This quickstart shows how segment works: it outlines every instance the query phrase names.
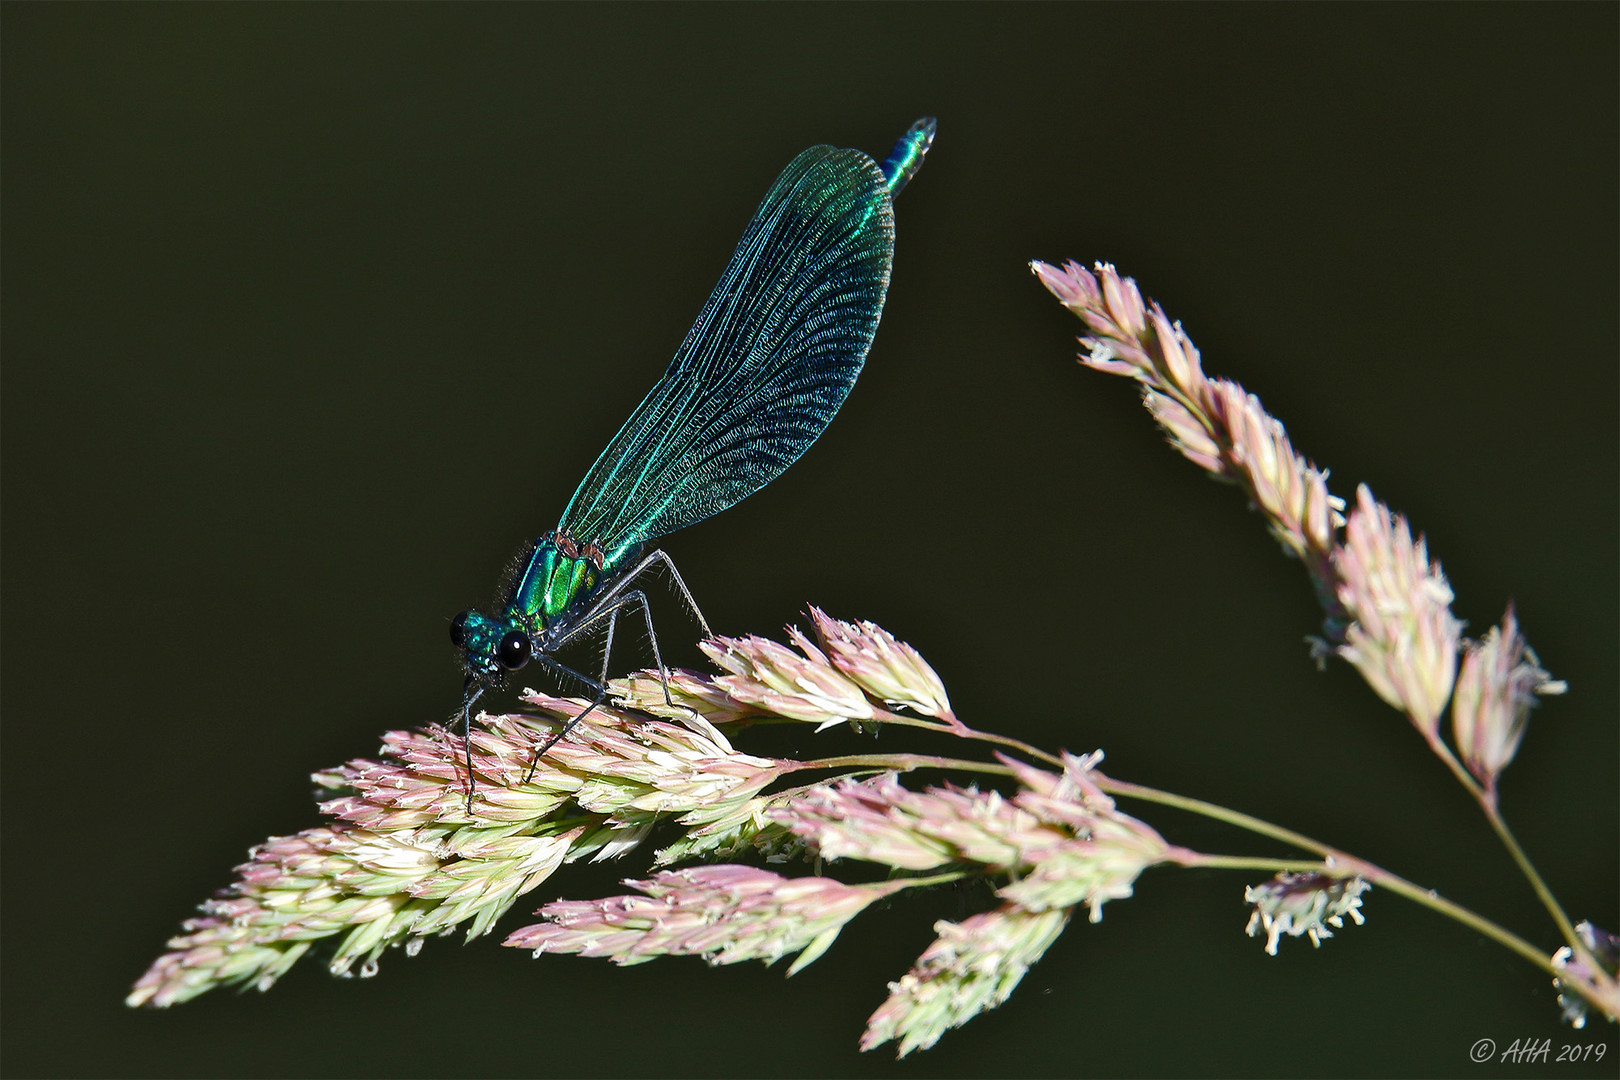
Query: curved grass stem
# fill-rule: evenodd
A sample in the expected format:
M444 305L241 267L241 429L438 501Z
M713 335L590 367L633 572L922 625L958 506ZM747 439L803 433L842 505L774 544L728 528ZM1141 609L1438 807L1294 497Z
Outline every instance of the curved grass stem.
M881 723L921 728L972 740L1002 746L1059 768L1063 767L1062 759L1021 740L971 728L959 721L952 723L931 721L907 716L887 710L878 710L874 719Z
M936 768L944 770L957 770L1002 775L1012 775L1012 770L1001 764L927 755L903 754L863 754L838 756L793 763L791 771L810 769L834 769L849 768L894 770L908 772L920 768Z
M1586 949L1567 916L1500 815L1494 802L1482 802L1487 819L1557 925L1566 942L1578 953L1585 953Z

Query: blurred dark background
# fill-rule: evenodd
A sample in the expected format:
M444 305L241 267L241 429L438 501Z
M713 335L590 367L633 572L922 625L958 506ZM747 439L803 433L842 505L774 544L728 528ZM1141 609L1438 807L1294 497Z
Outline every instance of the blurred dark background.
M1530 642L1572 692L1541 709L1503 788L1507 816L1574 918L1617 918L1617 8L1591 6L295 6L4 5L4 1071L13 1076L634 1075L1614 1075L1614 1027L1561 1028L1547 978L1483 937L1379 891L1367 898L1368 925L1270 958L1244 935L1243 874L1150 871L1097 927L1077 921L1004 1006L904 1062L854 1049L864 1020L945 919L985 903L938 893L870 912L805 973L665 961L631 969L442 939L366 981L337 982L310 959L267 995L215 993L167 1012L128 1011L120 999L184 919L260 838L315 825L308 773L375 750L382 730L445 718L459 695L447 619L490 595L509 552L554 522L584 470L671 356L776 171L818 141L882 153L916 116L940 118L933 155L899 202L894 284L867 370L822 442L766 492L666 543L718 631L772 633L810 604L882 623L931 658L964 718L1051 747L1106 748L1108 772L1274 819L1368 857L1555 948L1557 935L1478 814L1408 726L1341 664L1317 673L1302 639L1319 625L1308 584L1240 500L1167 450L1125 382L1074 365L1076 323L1027 274L1028 258L1112 260L1188 327L1209 368L1257 392L1344 497L1363 481L1426 533L1476 634L1515 602ZM1474 1066L1467 1051L1478 1038L1609 1046L1603 1063ZM644 855L607 868L564 870L505 919L502 933L555 896L599 897L646 868ZM1229 853L1281 853L1262 842L1149 806L1131 806L1178 842ZM657 609L675 662L701 662L670 600ZM802 734L801 749L869 744Z

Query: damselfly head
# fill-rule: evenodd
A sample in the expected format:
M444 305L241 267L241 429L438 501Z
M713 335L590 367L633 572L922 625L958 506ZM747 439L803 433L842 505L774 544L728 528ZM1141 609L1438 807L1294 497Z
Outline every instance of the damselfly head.
M490 618L476 611L461 612L451 623L449 631L452 644L463 652L463 666L468 675L488 679L523 667L533 657L530 635L507 620Z

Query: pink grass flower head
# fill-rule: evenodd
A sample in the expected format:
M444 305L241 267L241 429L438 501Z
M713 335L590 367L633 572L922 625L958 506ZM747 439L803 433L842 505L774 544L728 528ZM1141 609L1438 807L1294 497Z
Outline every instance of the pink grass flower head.
M1211 475L1245 488L1276 539L1304 562L1325 613L1324 640L1313 642L1317 657L1336 653L1354 665L1379 695L1404 713L1495 818L1496 778L1517 751L1535 695L1562 692L1519 638L1511 616L1482 643L1467 643L1459 670L1460 625L1450 610L1452 590L1406 522L1360 488L1355 512L1345 521L1343 503L1328 493L1326 472L1295 452L1281 423L1265 412L1258 398L1234 383L1205 377L1199 355L1184 330L1111 266L1099 263L1089 272L1071 260L1060 268L1036 261L1030 267L1044 286L1084 323L1082 365L1137 380L1146 406L1178 451ZM1347 885L1287 875L1250 891L1257 908L1249 930L1265 927L1271 952L1282 933L1309 934L1316 943L1347 916L1359 922L1360 878ZM1570 994L1598 1004L1612 1017L1620 1013L1610 988L1571 957ZM1455 687L1453 716L1458 755L1454 756L1439 735L1439 719ZM1522 855L1518 860L1560 924L1568 922ZM1464 766L1484 787L1468 780Z
M1562 694L1568 688L1541 668L1520 632L1511 606L1498 627L1492 627L1482 642L1465 641L1452 704L1453 733L1461 760L1493 796L1498 777L1515 756L1538 696Z
M889 984L890 996L870 1017L859 1047L865 1052L890 1041L898 1041L897 1057L933 1046L949 1029L960 1026L980 1013L1001 1005L1062 932L1069 918L1068 910L1029 911L1012 904L955 923L941 921L934 924L938 937L899 981Z
M1109 264L1097 263L1093 274L1071 259L1061 269L1039 261L1031 262L1031 269L1054 296L1082 320L1089 332L1079 340L1090 350L1081 362L1098 370L1137 378L1148 389L1180 400L1196 414L1204 411L1196 407L1206 382L1197 348L1156 303L1145 303L1135 282Z
M1229 441L1228 456L1233 469L1241 472L1241 485L1247 489L1255 506L1263 513L1273 535L1289 553L1309 564L1314 574L1332 550L1335 529L1342 524L1342 501L1330 495L1326 486L1327 474L1295 451L1282 424L1264 409L1258 397L1225 379L1212 381L1207 397L1217 426Z
M853 886L823 877L788 878L760 869L738 865L715 865L659 873L649 880L625 881L645 895L626 895L591 901L557 901L537 911L544 921L514 931L503 944L532 951L536 957L550 951L608 958L621 965L633 965L666 955L698 955L714 966L758 959L770 964L791 952L800 954L787 973L793 974L822 955L845 925L875 900L907 886L905 881Z
M1007 903L997 910L956 923L937 923L939 938L905 977L891 985L891 998L871 1017L862 1049L899 1039L901 1055L932 1045L945 1031L1003 1002L1068 922L1075 907L1086 904L1095 923L1106 900L1131 896L1134 881L1146 867L1170 858L1171 849L1153 829L1121 813L1090 775L1101 754L1083 758L1065 755L1062 775L1002 758L1021 785L1015 796L944 786L913 792L901 786L893 775L817 786L798 794L770 812L826 859L859 858L910 872L971 863L1013 879L996 894Z
M801 653L765 638L751 635L743 638L714 637L702 643L702 650L726 673L714 682L727 696L777 716L817 723L817 731L840 723L870 720L876 712L860 685L836 668L827 657L797 629L789 627L789 634Z
M275 838L252 850L250 862L238 868L239 880L217 898L202 905L203 917L190 919L127 996L127 1004L164 1007L190 999L217 986L247 984L266 991L318 940L336 938L336 951L329 965L334 974L349 974L358 962L361 976L374 975L382 951L402 943L413 953L426 935L449 932L457 924L471 919L470 937L484 932L520 893L535 886L566 860L583 830L506 838L506 843L455 844L443 832L428 829L414 835L378 834L361 828L312 828L292 837Z
M1032 866L1028 873L998 891L998 895L1033 911L1085 904L1092 924L1101 921L1104 902L1131 897L1135 881L1146 868L1172 859L1172 847L1152 827L1118 810L1113 799L1100 789L1092 775L1103 754L1100 750L1084 757L1063 753L1064 772L1058 775L1002 756L1023 788L1012 798L1016 806L1047 823L1067 827L1075 838Z
M779 774L777 761L751 757L678 724L629 717L604 707L571 738L556 745L530 777L530 765L548 730L529 717L488 717L472 737L479 796L469 816L460 741L441 728L387 734L380 759L356 761L314 779L341 794L322 805L336 822L259 845L233 884L189 922L127 996L130 1005L168 1006L222 985L251 984L265 991L318 940L334 939L333 973L373 975L382 951L401 944L412 954L425 938L465 926L468 938L481 935L523 894L535 888L565 862L622 854L640 843L659 816L717 811L748 800ZM576 714L585 704L535 695L530 700L561 718Z
M1000 871L1021 867L1067 840L1068 834L1018 810L997 793L945 786L914 792L901 785L892 772L869 780L845 780L804 790L769 814L805 840L822 859L854 858L912 871L926 870L969 861Z
M1356 506L1347 523L1345 541L1333 559L1340 578L1339 598L1352 621L1338 650L1386 702L1402 710L1431 744L1438 744L1438 719L1452 691L1461 626L1450 610L1452 592L1437 564L1430 564L1423 539L1413 540L1406 520L1375 499L1364 484L1358 488Z
M813 606L809 612L824 653L838 669L873 697L888 704L908 707L924 715L956 722L942 681L915 649L870 621L855 623L833 619Z
M1202 370L1200 353L1179 323L1171 320L1157 303L1144 303L1136 284L1106 264L1097 264L1093 274L1071 260L1061 269L1036 261L1030 266L1042 283L1084 322L1090 332L1079 339L1088 350L1081 362L1095 370L1132 377L1141 384L1144 404L1178 451L1213 477L1242 487L1284 549L1303 561L1327 613L1327 633L1336 639L1343 621L1333 586L1331 558L1335 530L1342 522L1343 503L1327 491L1327 475L1294 450L1281 423L1265 411L1258 398L1233 381L1209 379Z
M656 672L638 672L627 677L610 681L610 692L614 701L636 711L669 719L679 723L688 722L694 712L711 726L721 727L752 717L764 715L766 711L756 705L738 700L721 687L713 676L684 669L668 670L668 689L673 708L665 701L664 690Z
M336 938L333 973L371 975L384 949L406 943L413 952L425 936L450 932L459 923L470 922L468 937L484 933L520 893L538 884L564 861L578 856L583 828L550 826L546 820L567 796L543 782L521 792L506 790L471 819L464 810L465 777L455 760L459 742L437 728L427 732L390 732L384 739L384 757L314 776L318 784L347 792L322 807L339 821L254 847L234 884L202 906L203 917L189 920L126 998L130 1005L168 1006L218 986L247 983L265 991L318 940ZM492 774L506 761L520 771L519 758L537 744L534 731L508 724L475 734L475 765ZM511 824L527 817L528 828Z
M1371 886L1360 877L1342 878L1315 872L1301 873L1280 873L1272 881L1245 889L1245 901L1255 906L1245 932L1252 937L1262 928L1267 934L1266 953L1276 956L1281 935L1308 936L1314 946L1319 948L1322 940L1334 936L1330 927L1341 928L1346 915L1359 926L1366 920L1360 911L1361 897Z
M653 720L600 706L572 735L552 746L530 782L565 786L581 808L609 816L626 812L672 814L714 809L750 797L782 773L783 762L737 752L721 732L704 723L698 731L685 716L681 722ZM584 702L529 692L523 700L566 717L583 710Z
M1086 773L1095 759L1067 756L1065 773L1061 776L1003 758L1024 787L1009 800L996 792L943 786L916 792L904 788L892 774L865 781L850 780L805 790L769 812L826 859L855 858L913 872L969 862L1016 878L997 894L1033 911L1087 904L1095 923L1106 900L1128 897L1140 872L1168 856L1170 846L1148 826L1119 812Z

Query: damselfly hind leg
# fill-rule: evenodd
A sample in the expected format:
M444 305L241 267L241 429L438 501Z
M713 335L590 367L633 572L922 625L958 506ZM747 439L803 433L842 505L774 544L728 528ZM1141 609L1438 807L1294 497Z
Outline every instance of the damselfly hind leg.
M697 618L705 639L711 638L713 634L706 620L672 560L666 553L659 549L648 555L641 565L642 570L649 567L654 560L661 561L669 572L678 593L691 613ZM648 612L649 633L651 633L651 618ZM656 656L656 635L652 636Z
M674 704L670 693L668 673L661 656L657 638L646 597L642 591L638 590L626 595L626 604L639 601L644 617L665 703L670 709L687 713L701 723L703 719L696 709L690 706ZM658 551L653 554L661 558L670 571L676 584L691 610L697 617L704 630L705 638L712 637L712 633L671 561L663 552Z

